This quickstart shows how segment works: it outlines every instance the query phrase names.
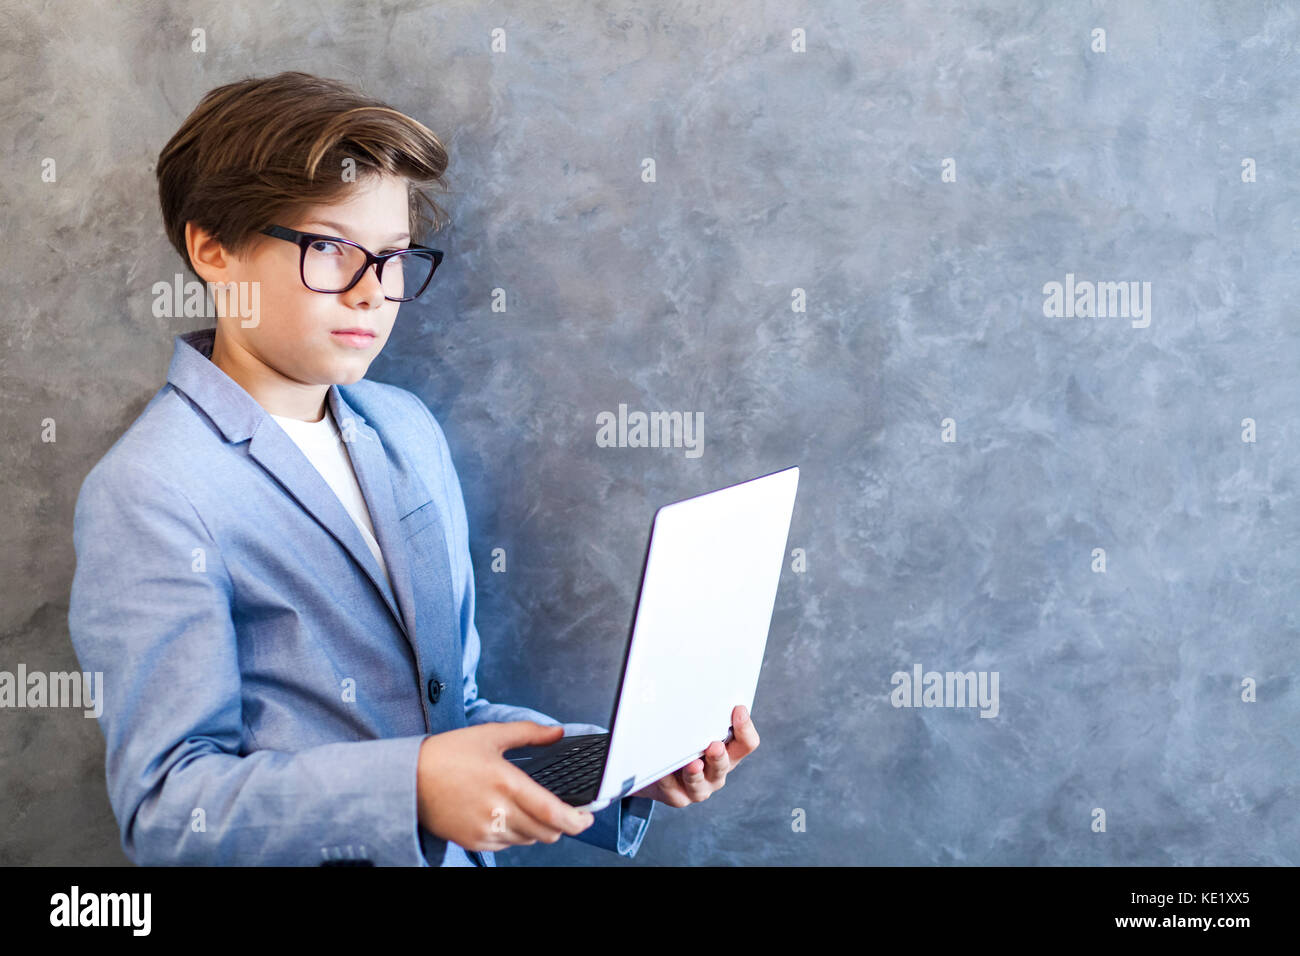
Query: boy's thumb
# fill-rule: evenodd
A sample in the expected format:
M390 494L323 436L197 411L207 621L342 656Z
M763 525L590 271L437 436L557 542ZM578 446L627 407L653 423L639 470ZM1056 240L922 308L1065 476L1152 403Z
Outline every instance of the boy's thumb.
M531 720L519 720L499 723L496 743L504 750L527 745L551 743L563 737L563 725L543 725Z

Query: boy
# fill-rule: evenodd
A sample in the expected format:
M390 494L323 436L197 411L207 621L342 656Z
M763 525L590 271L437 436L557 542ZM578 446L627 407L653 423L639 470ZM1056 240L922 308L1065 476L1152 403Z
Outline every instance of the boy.
M441 212L420 188L442 181L448 154L424 125L332 81L294 72L229 84L209 92L163 150L156 169L167 237L197 277L238 293L219 297L217 329L177 335L167 382L83 482L73 525L77 559L68 618L82 670L103 672L107 781L125 852L136 863L308 865L342 860L390 865L494 865L493 851L569 835L632 857L644 838L655 800L678 807L706 799L759 740L742 707L734 711L735 740L595 814L575 810L503 758L505 750L605 728L558 722L540 712L479 699L475 677L480 650L464 501L442 428L414 393L363 378L391 331L399 306L427 287L443 254L411 241L426 225L419 203Z

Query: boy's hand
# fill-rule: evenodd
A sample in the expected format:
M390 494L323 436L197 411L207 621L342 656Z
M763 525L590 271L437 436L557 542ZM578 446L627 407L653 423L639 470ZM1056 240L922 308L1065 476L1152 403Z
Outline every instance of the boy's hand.
M745 707L737 704L732 713L733 740L725 745L720 741L713 741L705 751L704 760L697 758L676 771L661 778L630 795L647 797L677 808L707 800L712 793L724 787L726 775L746 756L759 746L759 737Z
M565 803L503 757L505 751L516 747L551 744L563 737L562 725L547 726L526 720L486 723L429 736L420 746L417 774L418 823L439 838L451 840L467 850L498 851L514 845L557 842L562 834L575 835L594 823L593 815Z

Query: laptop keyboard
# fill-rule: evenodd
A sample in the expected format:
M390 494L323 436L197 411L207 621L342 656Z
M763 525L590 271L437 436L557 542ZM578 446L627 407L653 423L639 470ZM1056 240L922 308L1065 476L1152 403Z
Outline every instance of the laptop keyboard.
M537 782L560 797L584 795L599 785L609 742L609 735L607 734L585 744L577 745L560 756L552 763L542 769L529 774Z

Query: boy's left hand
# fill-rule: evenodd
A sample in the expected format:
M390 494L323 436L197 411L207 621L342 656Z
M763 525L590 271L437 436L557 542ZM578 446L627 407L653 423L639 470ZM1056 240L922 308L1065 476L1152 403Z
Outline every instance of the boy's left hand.
M703 760L696 758L684 766L635 792L631 796L647 797L676 808L707 800L712 793L724 787L726 775L746 756L759 746L759 736L743 705L737 705L732 712L733 739L727 745L715 740L706 749Z

